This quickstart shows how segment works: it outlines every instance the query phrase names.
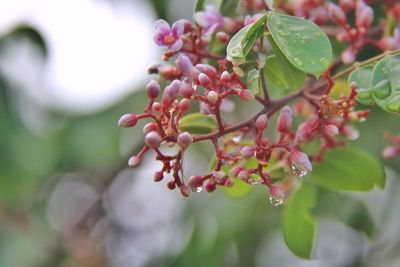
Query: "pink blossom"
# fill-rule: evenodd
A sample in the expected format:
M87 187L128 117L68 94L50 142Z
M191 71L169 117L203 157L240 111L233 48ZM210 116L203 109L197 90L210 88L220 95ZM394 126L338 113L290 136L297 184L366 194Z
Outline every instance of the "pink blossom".
M196 12L194 15L194 19L198 24L204 28L204 34L206 35L210 35L217 30L222 29L224 25L224 17L217 11L213 5L207 5L205 9L205 11Z
M178 21L173 24L172 27L164 20L157 20L154 25L155 34L154 39L155 43L160 46L167 46L171 52L175 52L181 49L183 42L180 37L181 37L184 31L185 26L182 21Z
M244 20L244 26L246 26L253 23L259 19L262 15L263 14L257 13L259 14L250 15L246 15L245 19Z

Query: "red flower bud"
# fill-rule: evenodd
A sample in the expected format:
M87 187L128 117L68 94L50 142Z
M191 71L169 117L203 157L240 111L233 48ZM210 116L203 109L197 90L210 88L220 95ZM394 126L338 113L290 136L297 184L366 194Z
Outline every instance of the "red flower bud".
M200 72L204 73L209 77L215 77L217 75L217 71L216 71L215 67L212 66L208 64L203 64L199 63L201 64L196 64L195 66Z
M184 81L183 83L182 81L180 88L179 93L182 97L187 98L191 98L191 96L195 94L195 91L191 83L186 81Z
M239 95L240 98L244 100L250 100L254 99L254 95L253 94L250 90L244 89L242 90L240 90Z
M312 170L312 165L307 155L297 150L295 150L290 154L289 159L291 163L292 166L291 166L293 174L299 177L302 177Z
M147 84L146 89L147 96L151 99L154 99L158 97L160 92L160 87L157 81L153 80L152 80Z
M215 104L218 100L219 96L217 95L219 94L214 91L210 91L209 93L208 91L207 97L206 95L207 100L211 102L213 104Z
M270 203L274 206L278 206L283 204L284 202L285 195L284 190L280 187L276 186L272 186L270 189Z
M238 165L240 166L237 166L233 167L230 171L230 176L233 177L237 177L240 172L244 169L244 166Z
M242 148L240 153L241 153L242 156L246 158L250 158L250 157L254 156L256 148L257 147L251 146L246 146Z
M160 112L162 108L162 105L158 102L154 102L152 106L152 109L157 112Z
M200 73L198 77L198 80L201 85L206 88L211 88L212 84L212 82L210 78L204 73Z
M213 174L213 176L214 180L218 182L219 183L223 182L227 177L225 173L226 172L220 171L215 171Z
M202 176L191 176L188 180L187 186L188 185L194 193L195 192L199 189L198 188L203 186L203 180Z
M328 9L328 13L331 19L336 23L340 25L342 25L346 24L346 16L342 9L338 6L336 4L330 3Z
M152 132L147 133L145 137L145 142L148 147L153 148L158 148L160 145L162 141L162 139L158 132L154 131L150 131Z
M167 187L171 190L175 189L176 188L176 184L175 181L170 181L167 183Z
M141 158L137 156L134 156L130 157L128 161L128 165L132 167L136 167L140 165L141 161Z
M191 193L191 190L188 186L184 185L183 185L180 187L180 191L183 197L184 196L186 198L188 198L189 197Z
M184 132L180 134L179 134L177 138L177 142L178 144L181 148L185 148L189 146L193 142L193 138L188 132Z
M340 134L339 133L339 130L337 126L332 124L328 124L323 126L323 129L325 133L331 136L336 135Z
M154 177L154 181L157 182L161 181L164 177L164 176L162 171L157 171L159 172L155 172Z
M250 177L250 172L248 170L244 169L242 171L241 170L237 176L239 179L246 180Z
M222 43L226 44L229 43L230 38L228 34L224 32L217 32L216 35L217 40Z
M359 28L367 28L372 24L374 17L374 13L372 8L368 6L366 6L362 8L363 9L359 12L359 16L356 17L356 27Z
M143 133L146 134L152 131L157 131L158 127L157 123L153 122L149 122L151 123L147 123L143 128Z
M289 106L285 106L280 112L279 117L278 116L276 127L277 131L282 132L288 132L290 129L292 124L293 118L293 114L291 109Z
M137 116L134 114L126 114L122 116L121 116L118 122L118 126L120 127L129 128L127 127L132 127L136 125L138 120Z
M184 112L190 109L190 100L185 98L186 99L182 99L179 104L179 107L180 111Z
M268 118L266 114L263 114L261 115L256 119L255 124L256 128L260 131L262 131L267 128L268 124Z
M226 71L225 71L221 74L220 78L220 82L223 84L226 84L230 82L231 80L231 75Z
M173 81L172 81L170 85L169 85L165 88L162 100L163 105L171 105L173 102L177 97L179 93L179 90L181 85L181 81L179 80L175 80Z
M215 191L216 187L216 183L212 180L207 180L206 182L205 180L204 186L205 190L210 193L214 191Z

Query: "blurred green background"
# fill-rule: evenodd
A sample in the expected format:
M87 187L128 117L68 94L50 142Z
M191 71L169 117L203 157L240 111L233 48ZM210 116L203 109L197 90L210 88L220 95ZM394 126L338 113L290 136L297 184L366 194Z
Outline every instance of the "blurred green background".
M119 267L154 266L375 266L400 266L400 236L399 232L400 206L399 159L386 162L388 178L386 189L363 193L343 193L320 191L314 213L319 220L317 241L315 247L315 260L306 261L293 256L283 243L280 227L282 209L269 206L266 189L258 186L242 197L233 198L218 190L213 194L202 192L186 200L176 192L170 192L165 185L152 182L152 174L157 168L149 156L140 169L126 169L126 158L140 149L142 142L141 125L125 131L115 126L120 114L142 111L146 103L143 84L152 77L145 75L148 64L157 61L161 53L152 42L152 20L163 18L171 22L179 18L191 18L194 2L182 0L166 1L115 0L49 1L20 0L0 2L0 57L0 267L112 266ZM373 110L367 122L357 125L362 136L352 144L370 151L379 157L386 142L383 138L384 131L400 133L399 116L385 114L378 110ZM207 145L200 145L191 150L186 162L188 173L205 172L211 153ZM237 116L242 117L253 112L251 107L237 106ZM367 58L375 52L364 53Z

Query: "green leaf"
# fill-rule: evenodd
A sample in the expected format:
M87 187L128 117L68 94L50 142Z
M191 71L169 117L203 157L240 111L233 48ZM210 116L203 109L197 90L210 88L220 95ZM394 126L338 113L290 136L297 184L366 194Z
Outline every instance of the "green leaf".
M195 8L195 12L201 11L204 10L207 5L214 5L218 10L218 8L221 4L221 0L198 0L196 3Z
M352 82L356 82L358 86L356 100L361 103L367 105L372 105L376 104L372 96L372 74L374 66L372 65L367 65L367 66L360 68L355 69L349 76L348 81L349 85Z
M268 57L264 69L264 74L266 77L266 79L276 87L287 92L295 91L303 86L306 75L304 72L300 71L291 64L281 52L273 38L269 34L268 38L269 42L273 49L275 55Z
M372 77L372 94L375 101L379 107L388 112L400 113L400 55L395 56L390 56L383 59L378 62L375 66L373 70Z
M274 12L268 12L269 16L267 20L267 25L273 37L279 48L286 58L298 69L306 73L318 76L324 72L325 72L332 62L332 46L326 34L315 24L310 21L298 17L290 16Z
M220 9L219 9L222 15L225 16L232 17L236 15L236 11L239 3L239 0L222 0L220 7Z
M372 155L365 151L350 147L332 149L326 153L322 162L313 164L313 169L308 176L311 180L323 187L333 190L356 191L368 191L378 186L384 189L386 177L383 167L380 162Z
M314 207L316 200L316 192L315 187L309 184L304 183L300 189L293 193L286 206L283 213L283 234L285 242L290 250L296 255L302 258L310 259L312 251L316 228L316 221L310 213L310 209Z
M217 128L217 124L216 120L214 116L208 116L201 113L193 113L183 117L179 120L179 126L181 130L186 131L192 134L200 134L209 133L215 131Z
M259 80L259 71L258 69L254 69L250 71L249 70L247 77L247 85L249 90L255 95L259 95L261 90L260 91Z
M243 64L247 55L251 50L256 40L260 37L263 32L263 24L267 17L267 13L261 17L255 22L243 28L232 37L227 47L227 59L232 62L235 62L239 64Z

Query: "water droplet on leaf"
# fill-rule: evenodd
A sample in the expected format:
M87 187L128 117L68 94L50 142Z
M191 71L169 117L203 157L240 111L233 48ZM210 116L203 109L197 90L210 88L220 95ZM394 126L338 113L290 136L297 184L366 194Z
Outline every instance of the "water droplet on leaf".
M287 34L287 32L286 31L281 29L282 30L278 30L278 34L282 36L286 36Z
M299 58L294 58L293 60L297 65L302 66L303 65L303 61Z
M388 68L384 67L383 66L382 71L385 75L386 74L389 72Z
M325 67L328 67L330 64L329 60L325 58L321 58L320 61L321 65Z
M314 35L319 37L323 35L322 34L320 31L316 31L314 34Z

